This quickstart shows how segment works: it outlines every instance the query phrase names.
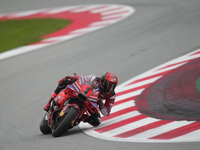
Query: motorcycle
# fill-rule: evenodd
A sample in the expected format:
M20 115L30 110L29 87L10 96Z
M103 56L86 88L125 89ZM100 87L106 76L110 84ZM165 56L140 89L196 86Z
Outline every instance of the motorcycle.
M50 106L50 110L44 116L40 124L40 129L43 134L49 134L51 133L54 137L58 137L60 136L68 130L74 127L86 119L97 111L100 112L98 106L98 100L99 102L98 96L99 92L98 88L96 89L93 88L90 82L86 80L86 77L78 76L77 80L71 84L69 85L59 93L57 97L51 102Z

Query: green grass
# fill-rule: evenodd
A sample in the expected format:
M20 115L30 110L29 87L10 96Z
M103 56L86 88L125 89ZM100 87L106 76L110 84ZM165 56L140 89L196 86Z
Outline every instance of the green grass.
M70 24L70 22L69 20L59 19L55 19L48 18L44 19L32 19L16 20L12 20L0 21L0 53L5 51L19 47L33 43L40 41L42 36L53 32L63 28Z

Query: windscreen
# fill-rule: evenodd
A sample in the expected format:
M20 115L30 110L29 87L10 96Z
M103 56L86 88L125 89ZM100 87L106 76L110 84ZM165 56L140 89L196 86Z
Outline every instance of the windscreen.
M85 84L86 84L90 86L94 89L98 88L98 86L96 82L95 81L96 76L92 75L87 75L89 76L85 76L84 79Z

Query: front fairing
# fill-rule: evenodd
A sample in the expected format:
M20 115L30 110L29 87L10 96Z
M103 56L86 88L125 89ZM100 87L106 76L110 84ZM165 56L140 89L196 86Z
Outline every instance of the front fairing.
M54 125L55 117L52 116L57 116L62 117L66 111L68 106L73 106L77 104L77 109L79 109L79 114L78 118L79 118L85 113L87 113L89 115L87 107L86 107L82 104L81 106L80 104L80 100L78 100L78 95L79 93L83 93L87 96L88 100L92 103L88 103L87 105L92 108L96 108L94 109L98 110L98 104L97 106L99 91L99 90L97 87L96 89L92 88L91 84L91 80L87 80L89 79L93 79L95 77L87 77L79 76L75 82L69 85L63 90L58 94L61 94L61 96L66 97L69 99L71 99L68 104L65 105L64 102L61 102L59 101L60 106L58 110L54 110L50 115L49 121L51 125L51 129ZM62 107L61 105L62 103Z
M89 99L95 99L96 103L97 102L99 93L99 87L95 89L92 86L92 80L94 80L95 76L90 76L82 77L84 76L79 76L75 82L70 85L67 85L66 90L65 88L66 93L70 95L70 96L77 97L78 94L82 92L86 94L87 95Z

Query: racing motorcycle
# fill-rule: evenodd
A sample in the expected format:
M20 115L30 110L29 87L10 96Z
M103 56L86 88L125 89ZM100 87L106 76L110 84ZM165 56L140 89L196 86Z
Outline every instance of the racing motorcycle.
M87 78L85 77L80 76L75 82L69 85L59 93L57 97L51 102L50 106L50 110L44 116L40 124L40 129L43 134L49 134L51 133L54 137L58 137L64 133L68 130L79 124L80 122L85 120L88 117L97 111L99 111L98 104L99 99L98 98L99 91L98 88L94 89L89 81L85 80Z

